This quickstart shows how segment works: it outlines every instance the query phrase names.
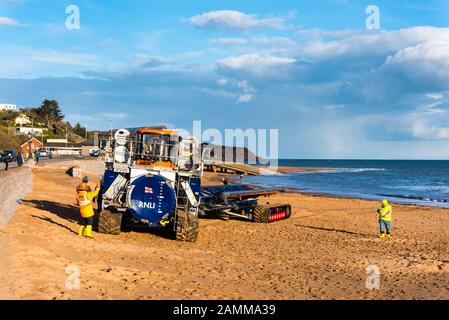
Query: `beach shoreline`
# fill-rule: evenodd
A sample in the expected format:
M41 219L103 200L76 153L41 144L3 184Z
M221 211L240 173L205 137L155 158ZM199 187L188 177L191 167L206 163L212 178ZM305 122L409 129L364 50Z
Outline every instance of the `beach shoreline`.
M298 193L279 193L271 197L261 198L260 203L291 203L293 211L291 219L269 224L258 224L238 220L200 219L200 235L197 243L185 243L172 240L165 233L133 230L116 236L94 233L94 240L77 237L78 209L75 204L75 188L80 179L65 175L66 166L60 163L48 167L38 166L32 170L33 190L20 203L15 214L0 233L0 241L4 244L0 249L0 297L6 299L263 299L449 299L449 209L394 205L393 224L393 239L378 239L377 207L378 201L317 196ZM367 289L367 268L378 267L381 275L380 289ZM72 289L66 287L68 268L78 268L80 275L80 288ZM81 166L90 172L92 186L98 181L100 176L98 163L86 162ZM221 184L222 174L204 173L204 184Z
M290 192L313 196L334 198L351 200L366 200L370 201L374 200L380 201L386 198L392 203L399 205L412 206L427 208L444 208L449 209L449 200L436 200L420 198L419 197L395 195L369 194L347 194L329 191L308 191L303 189L281 184L278 187L284 188L284 192ZM343 173L350 168L318 167L303 167L279 166L277 172L287 175L291 173L301 173L328 172L337 173L340 169ZM225 174L223 176L227 178L227 180L233 183L240 183L239 175ZM267 188L273 187L273 184L264 184L263 182L251 181L246 183L256 186ZM359 168L355 168L354 170L359 170ZM263 175L262 175L262 177L268 177ZM217 180L217 182L222 182Z

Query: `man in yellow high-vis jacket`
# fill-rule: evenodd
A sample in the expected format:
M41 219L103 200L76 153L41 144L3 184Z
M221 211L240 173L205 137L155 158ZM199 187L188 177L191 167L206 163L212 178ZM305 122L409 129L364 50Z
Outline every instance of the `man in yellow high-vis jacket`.
M378 215L379 213L380 234L380 238L391 237L391 231L392 211L392 207L388 202L387 200L382 200L381 206L377 209Z
M80 207L80 226L78 235L93 238L92 230L94 211L92 204L92 200L97 196L100 190L98 185L93 192L88 185L89 179L87 176L82 179L82 183L77 187L77 202Z

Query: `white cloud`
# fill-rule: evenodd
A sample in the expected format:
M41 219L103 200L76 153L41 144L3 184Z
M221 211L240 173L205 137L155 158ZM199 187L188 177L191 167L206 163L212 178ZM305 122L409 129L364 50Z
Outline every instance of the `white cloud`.
M208 93L207 94L219 97L231 98L235 98L238 96L234 93L229 91L223 90L218 90L202 87L203 88L198 88L198 90L204 93Z
M367 53L372 54L396 53L397 51L423 43L449 42L449 28L423 27L414 27L412 28L402 29L394 31L381 31L377 32L354 30L321 31L316 29L312 30L300 30L303 35L311 35L314 39L308 42L301 50L301 54L311 58L329 58L347 55L363 55Z
M395 64L426 63L431 63L439 70L446 73L449 69L449 40L446 42L430 42L422 43L412 47L408 47L400 50L395 54L393 56L389 56L386 61L386 64Z
M21 26L21 24L16 20L8 17L0 16L0 26L15 26L13 27Z
M437 107L443 107L443 103L441 102L433 102L435 103L431 103L418 108L418 111L421 112L429 114L446 113L446 110Z
M427 89L430 85L429 89L446 90L449 88L448 82L449 80L449 40L445 42L425 42L399 50L393 55L388 56L385 63L382 67L382 72L387 72L400 74L410 83L414 84L420 88Z
M242 94L238 97L237 103L247 103L253 100L255 97L256 90L251 86L247 80L237 81L237 87L242 90Z
M404 63L416 62L417 60L438 61L447 65L449 65L449 40L446 42L432 42L422 43L412 47L408 47L400 50L394 55L388 57L386 62L387 64Z
M258 45L261 46L266 46L285 47L292 47L296 46L297 43L293 40L287 37L254 37L251 39L253 43Z
M262 72L266 70L267 68L283 66L293 64L296 60L291 58L283 57L279 57L267 55L257 54L247 54L243 55L225 58L219 61L218 64L223 67L234 70L244 70L256 73Z
M70 52L41 48L43 49L19 46L14 46L5 44L0 53L0 61L2 61L2 67L0 71L0 77L17 78L30 78L52 76L52 77L77 75L88 67L93 69L98 67L103 64L96 55L74 51Z
M247 103L255 99L257 90L251 86L247 80L240 80L221 78L217 80L217 84L221 87L226 87L228 91L220 90L214 90L203 88L202 92L203 91L211 94L229 97L236 98L236 103ZM231 90L233 91L231 94Z
M250 102L254 99L254 95L252 94L244 94L240 96L239 97L237 101L237 103L246 103Z
M418 122L412 125L412 135L416 138L434 140L445 140L449 139L449 128L447 127L438 126L434 125L429 125L428 123L424 122Z
M228 84L228 80L225 78L221 78L217 80L217 83L222 86L226 86Z
M259 82L268 79L274 80L276 79L280 80L282 79L286 80L292 76L292 70L294 69L296 60L291 58L273 55L266 53L252 53L250 54L245 54L237 56L232 56L219 60L216 64L217 71L223 74L236 78L245 78L250 80Z
M94 66L98 64L98 61L95 55L80 53L76 53L62 52L51 49L45 50L33 50L30 54L30 59L36 61L57 64L67 65L90 66Z
M255 15L246 14L238 11L230 10L221 10L217 11L210 11L189 18L188 21L191 24L199 27L203 27L207 26L212 27L221 27L245 30L262 27L281 28L286 19L280 18L259 18Z
M211 43L216 45L232 47L233 46L245 45L247 42L247 40L243 38L217 38L211 40Z
M439 93L430 93L426 94L426 96L427 97L434 100L439 100L443 98L444 96L443 94Z

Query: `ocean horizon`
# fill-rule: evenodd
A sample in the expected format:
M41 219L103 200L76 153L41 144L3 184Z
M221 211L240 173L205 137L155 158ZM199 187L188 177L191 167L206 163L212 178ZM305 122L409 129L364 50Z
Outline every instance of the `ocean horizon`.
M245 177L245 182L257 184L268 187L283 187L306 193L326 194L334 196L376 200L386 199L395 203L443 207L449 209L449 160L378 160L304 159L279 159L279 167L320 168L324 170L301 172L289 172L281 176L251 176Z

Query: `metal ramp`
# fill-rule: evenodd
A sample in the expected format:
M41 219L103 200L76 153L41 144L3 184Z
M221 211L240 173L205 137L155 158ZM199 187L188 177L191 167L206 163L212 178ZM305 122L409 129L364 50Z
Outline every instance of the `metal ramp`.
M202 201L208 201L216 196L217 193L221 193L223 198L228 199L237 199L254 198L262 196L268 196L273 195L279 192L284 191L284 188L261 188L246 184L231 184L229 185L218 185L202 186L200 193Z
M245 164L229 162L224 162L209 160L204 161L204 170L207 171L214 172L231 173L245 175L260 175L261 173L259 168L254 166Z

